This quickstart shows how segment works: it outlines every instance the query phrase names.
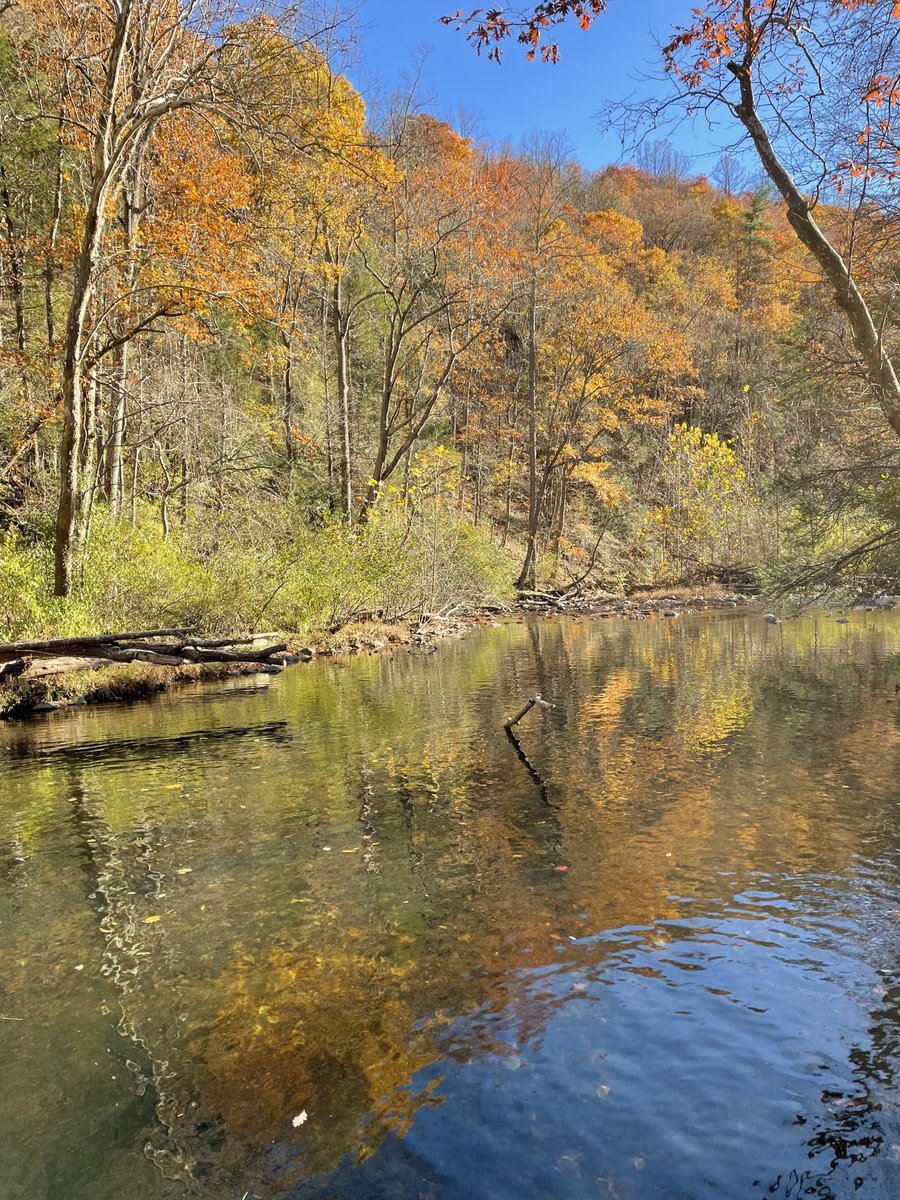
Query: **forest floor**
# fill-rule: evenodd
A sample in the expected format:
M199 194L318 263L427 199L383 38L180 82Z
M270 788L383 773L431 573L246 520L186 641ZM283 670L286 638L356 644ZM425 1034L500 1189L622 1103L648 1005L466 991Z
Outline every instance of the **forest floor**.
M700 594L679 588L647 592L626 598L616 598L606 593L570 596L534 592L524 593L516 604L459 610L449 614L392 622L370 620L350 622L303 640L286 635L291 652L283 657L283 666L307 663L319 658L394 653L431 654L442 640L460 637L474 629L511 620L524 620L527 615L548 617L577 616L634 620L667 619L707 610L731 609L756 602L754 597L712 589ZM24 676L0 684L0 719L19 719L52 712L71 706L141 700L182 684L281 671L282 666L249 664L210 664L169 667L137 662L94 669L74 670L32 678Z

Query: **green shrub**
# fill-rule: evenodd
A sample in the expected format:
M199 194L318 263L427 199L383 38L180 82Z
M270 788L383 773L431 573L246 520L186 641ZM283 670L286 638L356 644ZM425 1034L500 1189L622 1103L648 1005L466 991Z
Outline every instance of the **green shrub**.
M472 604L511 596L512 565L507 555L440 497L432 496L416 505L380 505L367 523L350 524L329 515L313 524L275 508L252 522L232 513L228 522L197 521L174 527L166 539L152 510L139 511L135 523L95 509L89 541L80 557L73 596L64 602L52 596L52 549L47 543L23 544L10 532L0 543L0 635L5 639L163 627L190 626L221 633L269 629L308 633L376 612L388 620L415 613L446 611L460 604Z

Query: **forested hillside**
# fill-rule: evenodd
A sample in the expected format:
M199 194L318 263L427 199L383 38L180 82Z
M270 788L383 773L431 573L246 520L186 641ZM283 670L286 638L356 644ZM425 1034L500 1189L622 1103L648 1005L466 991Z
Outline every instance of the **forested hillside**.
M763 582L809 587L837 577L867 591L896 588L900 444L867 395L842 313L752 159L725 157L709 178L696 176L667 146L645 144L637 165L585 172L557 135L536 136L518 149L473 142L431 115L405 108L370 124L360 94L329 65L328 31L258 19L231 24L223 5L165 0L103 0L77 7L59 0L22 0L2 13L0 76L0 636L195 622L209 628L312 629L371 612L390 617L511 596L513 589L591 583L621 589L752 570ZM891 337L900 258L896 214L879 202L843 198L835 187L818 207L816 219L853 263Z

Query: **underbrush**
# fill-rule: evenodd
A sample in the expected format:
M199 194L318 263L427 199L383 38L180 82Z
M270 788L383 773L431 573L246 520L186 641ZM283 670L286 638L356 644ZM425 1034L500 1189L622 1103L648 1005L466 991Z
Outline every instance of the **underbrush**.
M0 640L8 641L150 627L196 627L214 634L274 630L306 635L367 616L386 621L511 598L515 564L478 528L448 509L377 509L367 524L348 524L327 514L311 520L276 508L261 514L258 508L251 514L230 513L227 521L206 515L190 519L164 536L152 511L139 512L135 523L101 512L94 515L90 536L78 560L72 597L63 601L52 596L52 551L48 541L26 541L9 532L0 543Z

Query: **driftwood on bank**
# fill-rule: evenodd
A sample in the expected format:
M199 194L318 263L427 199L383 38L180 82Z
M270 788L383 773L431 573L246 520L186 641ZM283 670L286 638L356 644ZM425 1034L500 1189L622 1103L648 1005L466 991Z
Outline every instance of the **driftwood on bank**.
M189 627L142 630L111 634L0 644L0 678L23 675L34 659L42 664L35 674L61 673L65 671L100 667L116 663L144 662L156 665L175 666L210 663L261 664L281 666L280 658L288 649L284 643L259 646L259 642L277 635L265 634L239 638L202 639Z

